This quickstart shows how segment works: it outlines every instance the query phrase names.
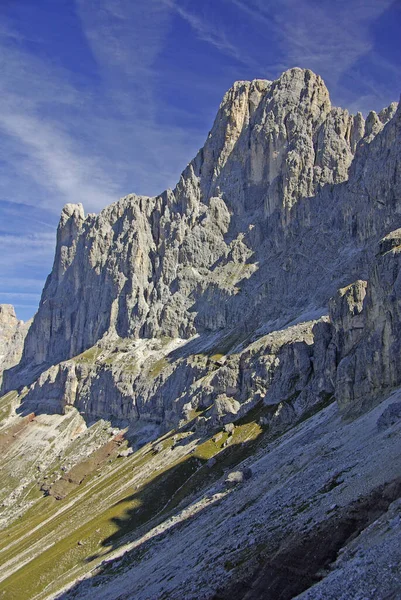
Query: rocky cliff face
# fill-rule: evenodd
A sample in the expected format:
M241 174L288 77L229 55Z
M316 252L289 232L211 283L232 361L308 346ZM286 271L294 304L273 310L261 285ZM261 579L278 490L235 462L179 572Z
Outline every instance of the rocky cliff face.
M400 374L401 360L400 344L401 324L400 304L401 253L401 230L396 230L385 237L380 243L377 257L370 270L368 282L359 281L340 291L332 303L332 318L335 329L335 336L339 362L336 373L336 398L342 410L348 414L355 415L377 403L401 382Z
M93 415L112 414L120 418L147 417L170 424L182 418L183 407L210 406L222 392L243 405L253 388L240 388L247 346L273 331L315 315L327 314L328 299L342 286L367 277L380 237L401 224L399 148L401 112L395 103L377 115L371 112L367 120L331 106L328 93L321 78L306 70L292 69L275 81L237 82L226 94L204 147L183 173L176 188L154 198L128 196L96 215L85 216L81 205L66 205L60 220L54 266L45 286L38 312L27 337L20 365L6 374L4 390L31 383L42 373L30 393L46 404L59 399L58 407L74 402ZM79 356L97 343L96 360L83 368ZM121 360L119 340L133 340L130 351ZM228 358L224 367L209 358L216 353ZM66 381L76 380L72 392L65 394ZM215 371L224 384L216 385L212 376ZM47 368L73 358L63 366Z
M24 341L26 335L29 328L30 322L26 323L17 319L13 305L0 305L0 385L2 380L3 371L17 364L21 359Z

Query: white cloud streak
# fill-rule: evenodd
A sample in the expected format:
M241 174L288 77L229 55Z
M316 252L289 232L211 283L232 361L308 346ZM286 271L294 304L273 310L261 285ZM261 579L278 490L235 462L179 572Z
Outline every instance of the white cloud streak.
M65 201L84 202L88 210L94 210L111 202L117 196L117 190L104 174L94 158L82 155L74 147L74 143L54 126L44 123L40 118L30 115L1 111L0 116L0 126L4 132L18 141L27 151L18 168L38 183L46 187L51 195L60 195ZM48 207L59 212L61 204L50 201Z
M342 0L334 4L325 0L319 3L308 0L285 0L279 3L267 0L228 0L254 21L255 25L265 27L267 33L274 35L277 42L277 49L280 59L272 67L277 69L276 76L284 69L296 66L310 69L323 76L331 92L341 101L345 101L346 91L341 89L341 79L361 58L374 50L370 29L373 22L377 19L391 6L392 0L368 0L364 2ZM383 96L383 91L371 90L376 99ZM358 83L369 86L366 76L361 76ZM361 103L365 104L366 98L361 97ZM357 100L353 103L357 107Z
M163 0L164 4L169 7L191 27L199 39L209 44L227 56L235 60L239 63L251 67L256 67L257 63L253 60L241 49L230 41L226 32L221 25L216 25L211 19L207 20L190 11L181 4L173 0Z
M90 3L85 0L76 0L77 9L88 44L99 68L99 73L108 87L110 95L119 103L119 109L132 117L151 118L156 110L155 106L152 82L157 76L153 68L154 63L162 49L170 26L170 12L162 0L111 0L94 0ZM128 96L123 90L130 90Z
M176 183L180 172L203 140L202 132L186 132L179 126L165 125L161 128L158 122L157 74L152 66L161 50L169 27L170 10L161 1L95 0L91 2L77 0L77 8L89 47L97 63L99 79L82 90L75 84L71 73L23 51L18 43L18 36L4 26L0 30L0 66L2 73L0 84L0 159L9 165L0 182L0 199L39 206L58 213L66 202L83 202L86 211L97 211L126 194L132 192L153 195Z
M120 116L118 120L100 118L92 120L93 125L102 130L117 154L123 152L124 160L129 162L132 175L127 191L137 191L146 195L159 193L167 187L175 185L181 172L203 142L207 132L182 127L179 123L179 115L175 115L177 124L173 124L169 113L161 126L161 115L166 116L166 108L161 100L159 90L164 74L158 71L155 64L162 51L171 27L172 8L163 0L113 0L95 0L90 4L84 0L75 0L83 29L103 83L103 89Z
M103 173L100 162L95 153L88 155L75 137L62 130L60 126L48 116L52 111L72 109L82 101L78 92L68 81L66 74L61 70L49 69L45 63L23 52L16 47L6 45L4 38L0 38L2 77L0 84L0 132L2 139L0 158L9 163L8 178L17 165L16 186L6 177L0 184L0 191L7 200L42 206L58 213L64 203L81 201L86 198L90 209L96 209L116 198L116 187ZM36 183L42 192L40 199L26 194L26 186L20 184L23 177Z
M0 234L0 264L6 280L15 277L15 273L20 273L22 267L37 266L39 262L53 257L55 245L55 234L42 233L33 235L8 235Z

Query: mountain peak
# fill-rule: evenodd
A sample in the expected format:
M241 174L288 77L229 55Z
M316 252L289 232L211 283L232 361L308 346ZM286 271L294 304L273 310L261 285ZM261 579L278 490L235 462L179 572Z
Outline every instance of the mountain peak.
M65 206L61 216L53 271L48 280L41 304L25 345L23 363L36 365L50 361L67 359L92 346L107 334L146 338L164 336L188 338L201 332L223 330L232 326L237 310L252 314L254 320L275 319L286 311L295 314L290 298L298 295L298 304L307 302L300 280L295 275L284 293L281 283L274 288L266 287L266 305L251 292L266 275L262 268L273 246L288 254L287 235L297 236L311 221L311 214L301 214L297 207L300 201L320 197L327 199L325 188L345 182L357 149L365 138L367 143L382 130L384 120L395 112L391 108L380 117L369 117L366 127L362 115L351 116L346 109L332 108L327 89L321 77L306 69L294 68L285 72L276 80L237 81L226 93L204 146L184 171L176 188L154 198L131 195L103 210L98 217L85 219L82 204ZM314 280L313 285L321 301L330 293ZM242 307L243 297L236 290L248 288L252 298ZM274 277L280 277L282 266L275 265Z

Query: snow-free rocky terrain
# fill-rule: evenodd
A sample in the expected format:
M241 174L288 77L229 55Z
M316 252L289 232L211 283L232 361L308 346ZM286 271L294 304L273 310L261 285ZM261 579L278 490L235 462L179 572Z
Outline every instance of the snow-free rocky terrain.
M94 598L98 600L367 599L401 599L401 216L401 110L396 103L366 118L332 106L323 79L308 70L290 69L275 81L236 82L225 96L204 146L184 171L175 189L154 197L127 196L96 215L85 215L82 204L64 206L59 224L54 265L32 324L19 323L9 305L0 309L0 347L2 379L0 406L0 598L13 600Z

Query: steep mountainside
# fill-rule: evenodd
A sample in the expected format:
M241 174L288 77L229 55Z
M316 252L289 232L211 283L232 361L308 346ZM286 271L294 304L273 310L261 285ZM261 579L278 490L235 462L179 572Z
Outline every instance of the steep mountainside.
M23 364L30 366L58 362L83 352L110 331L122 337L147 338L164 336L188 338L196 334L236 326L248 313L254 327L264 319L275 319L285 313L295 316L308 305L322 306L336 286L322 281L324 261L331 277L339 257L339 241L355 250L371 236L386 233L388 215L376 210L384 200L390 206L399 181L394 162L400 150L392 142L397 123L381 139L380 157L387 171L383 186L374 178L364 177L371 168L380 172L376 148L367 154L364 150L395 111L395 104L378 115L371 113L366 123L360 114L353 118L345 111L331 107L327 90L321 78L308 71L293 68L276 81L237 82L225 96L205 146L185 170L175 190L154 198L130 196L107 208L99 216L89 215L86 219L81 205L65 207L60 221L54 268L46 284L41 304L24 349ZM357 158L349 185L338 190L330 184L344 182L357 147ZM305 293L305 274L312 268L310 275L316 298ZM296 205L300 199L310 198L318 193L318 201L302 203L298 211ZM319 250L323 254L317 264L315 259ZM338 278L348 272L346 263ZM327 229L336 240L327 239ZM365 210L360 214L361 200Z
M184 171L175 189L152 198L129 195L95 215L85 215L81 204L65 205L60 219L54 265L46 283L38 312L27 334L20 364L6 363L2 388L0 434L3 498L2 522L8 533L0 551L4 560L0 591L17 600L54 597L64 587L96 568L97 576L66 593L66 597L195 599L262 598L385 598L401 585L400 572L393 571L385 578L369 565L399 552L395 539L400 532L401 463L399 459L401 360L401 109L396 103L365 118L332 106L323 79L307 70L291 69L275 81L236 82L225 96L204 146ZM34 588L25 589L26 576L36 576ZM125 559L101 563L125 553Z
M275 81L237 82L224 98L207 143L184 172L176 189L155 198L128 196L96 216L84 217L82 206L65 206L60 221L54 268L46 283L39 311L28 334L21 363L5 377L3 392L30 383L50 366L83 353L98 342L111 354L95 372L68 364L41 376L41 383L57 381L62 399L64 382L73 380L79 396L67 392L69 398L84 404L84 410L92 415L137 418L139 414L161 421L173 410L169 425L180 421L182 407L193 401L187 387L211 372L201 356L232 353L239 343L281 327L311 311L316 315L327 313L327 302L338 288L359 278L365 278L379 238L401 224L397 202L400 189L399 146L393 142L399 136L401 114L393 104L378 115L371 113L365 123L361 115L354 117L330 104L328 93L321 78L308 71L293 68ZM143 339L137 350L134 344L128 372L121 361L111 365L121 339ZM145 370L152 356L155 363L171 354L165 365L175 363L167 375L160 362L154 371L163 371L157 385ZM197 362L188 369L187 350L170 352L195 336L199 337L190 352ZM93 378L109 391L107 402ZM172 406L179 396L183 398L178 407ZM228 381L221 388L237 388ZM42 388L39 397L47 399Z

